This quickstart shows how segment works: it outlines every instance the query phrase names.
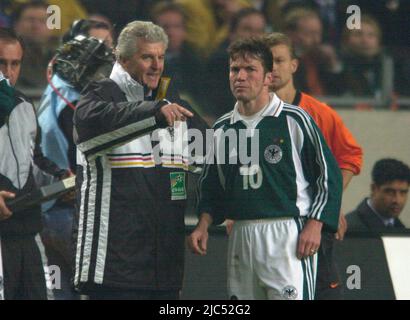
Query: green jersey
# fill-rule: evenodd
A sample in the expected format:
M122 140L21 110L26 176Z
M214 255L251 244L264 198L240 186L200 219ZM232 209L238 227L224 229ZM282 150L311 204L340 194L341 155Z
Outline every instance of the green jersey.
M222 223L226 218L236 220L259 219L304 216L322 221L332 232L337 230L342 194L342 178L340 170L320 131L310 116L300 108L285 103L272 94L270 103L263 111L253 128L247 127L247 122L242 119L235 106L233 111L218 119L214 126L213 152L209 153L206 164L199 181L199 213L210 213L216 224ZM251 147L256 141L258 149ZM256 154L245 157L256 150Z

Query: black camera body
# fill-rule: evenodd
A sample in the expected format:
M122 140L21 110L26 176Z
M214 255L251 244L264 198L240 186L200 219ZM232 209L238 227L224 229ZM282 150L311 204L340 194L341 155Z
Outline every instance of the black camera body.
M93 37L87 37L83 35L77 35L75 38L65 43L59 48L57 49L57 53L54 59L53 68L53 73L55 73L64 80L75 87L78 91L82 91L91 81L108 77L110 73L115 60L114 54L112 52L101 40Z

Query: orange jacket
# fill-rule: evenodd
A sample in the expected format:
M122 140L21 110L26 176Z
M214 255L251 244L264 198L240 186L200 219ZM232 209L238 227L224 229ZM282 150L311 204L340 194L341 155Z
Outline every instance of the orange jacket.
M352 134L344 124L343 121L336 111L327 105L304 93L298 92L294 101L293 104L299 106L311 115L320 129L340 168L351 171L356 175L359 174L362 166L363 156L362 148L358 144Z

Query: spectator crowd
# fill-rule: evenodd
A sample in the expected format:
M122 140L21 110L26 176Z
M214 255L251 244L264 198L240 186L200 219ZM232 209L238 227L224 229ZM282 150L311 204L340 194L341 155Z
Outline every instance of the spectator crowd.
M344 106L360 109L406 109L410 106L397 101L399 97L409 97L410 65L408 40L402 31L410 28L406 14L409 10L409 2L356 0L355 4L360 10L359 29L349 27L347 20L356 12L348 13L349 1L247 0L181 0L149 1L143 0L111 1L77 0L67 2L54 0L44 1L14 1L2 1L0 8L0 25L11 27L24 40L25 51L18 88L35 97L40 95L47 85L46 72L47 66L62 38L74 20L85 18L108 24L115 44L115 37L125 24L135 19L151 21L163 27L169 38L169 45L166 54L166 67L165 74L175 81L182 97L189 101L200 114L211 122L231 109L234 98L229 90L227 47L236 39L272 32L283 32L292 39L299 64L295 77L295 85L305 92L316 96L372 98L373 103L348 103ZM49 5L59 5L61 16L61 29L51 29L47 27L47 20L51 13L47 11Z

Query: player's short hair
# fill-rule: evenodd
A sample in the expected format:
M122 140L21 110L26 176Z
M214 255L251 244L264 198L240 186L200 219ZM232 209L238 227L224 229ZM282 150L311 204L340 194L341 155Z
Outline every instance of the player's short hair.
M229 46L228 51L229 56L231 60L235 60L239 57L244 58L251 57L260 60L264 69L265 73L272 71L273 65L273 59L272 54L268 45L267 45L262 37L251 37L244 39L239 39L235 41Z
M149 42L155 43L159 42L164 44L167 49L168 43L168 37L163 29L159 26L151 22L141 21L134 21L127 24L126 26L121 32L118 38L116 49L116 55L117 59L129 58L133 56L138 50L137 43L137 38L143 39Z
M372 170L372 179L375 184L379 186L397 180L406 182L410 184L410 168L404 163L395 159L388 158L382 159L377 161L374 166Z
M296 59L297 57L295 53L294 47L292 42L290 38L284 34L279 32L275 32L264 36L264 40L269 47L271 48L278 45L285 45L289 50L292 59Z
M11 28L0 27L0 41L2 41L8 43L19 43L22 49L24 55L24 43L21 37L16 34Z

